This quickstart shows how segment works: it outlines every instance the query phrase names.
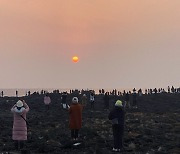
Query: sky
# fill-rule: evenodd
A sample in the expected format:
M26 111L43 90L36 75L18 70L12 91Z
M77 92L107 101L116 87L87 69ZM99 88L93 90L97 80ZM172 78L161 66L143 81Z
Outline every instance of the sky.
M174 86L179 88L180 70L179 72L180 60L180 0L33 0L29 1L25 0L0 0L0 88L91 88L114 88L119 89L134 88L148 88ZM79 58L79 62L73 63L71 58L76 54Z

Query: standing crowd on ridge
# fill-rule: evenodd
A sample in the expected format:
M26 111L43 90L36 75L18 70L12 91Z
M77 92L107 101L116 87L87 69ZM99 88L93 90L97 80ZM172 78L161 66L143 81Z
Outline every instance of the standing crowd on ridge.
M141 89L139 89L136 93L136 91L135 87L132 91L132 92L133 93L124 91L122 95L123 99L122 100L118 99L114 102L114 106L113 110L109 112L109 115L107 115L107 119L109 119L112 123L112 128L114 140L114 147L111 149L115 152L118 152L123 150L123 139L125 119L125 109L128 108L138 108L138 102L137 97L141 97L143 93ZM91 111L95 109L95 95L94 91L90 91L89 96L89 98L86 93L82 94L82 95L80 103L78 97L73 97L71 103L67 102L67 98L68 94L67 92L63 92L61 96L61 101L63 108L67 110L69 115L69 126L71 134L71 137L73 141L78 141L79 133L80 128L81 130L82 124L82 111L87 108L86 107L89 102L90 107ZM26 102L22 99L20 99L12 106L11 111L13 114L13 121L12 138L14 141L14 145L16 150L19 150L24 148L24 144L27 139L28 139L27 134L28 134L27 129L28 121L27 123L26 116L30 109ZM115 90L110 93L106 92L102 89L103 90L99 90L100 94L103 94L104 108L105 109L109 109L110 94L116 94L117 91ZM44 101L45 107L47 111L50 110L51 99L48 93L46 92L44 96ZM153 90L145 90L145 95L150 93L151 94L155 94L162 91L159 89L158 91L156 88ZM173 88L168 87L168 93L174 93L179 92L179 90L172 87ZM4 93L3 90L1 94L3 98ZM130 98L130 94L132 98L132 102L131 104ZM18 92L16 89L16 96L18 96Z

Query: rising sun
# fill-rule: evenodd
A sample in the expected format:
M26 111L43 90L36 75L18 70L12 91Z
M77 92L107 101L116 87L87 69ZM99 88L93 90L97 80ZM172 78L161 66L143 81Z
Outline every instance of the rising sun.
M72 59L72 61L76 63L77 61L78 63L79 59L77 56L73 56Z

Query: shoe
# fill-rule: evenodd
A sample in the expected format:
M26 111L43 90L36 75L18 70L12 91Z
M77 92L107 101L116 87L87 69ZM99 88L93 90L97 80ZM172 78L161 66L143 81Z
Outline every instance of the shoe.
M113 148L112 151L114 152L118 152L118 149Z

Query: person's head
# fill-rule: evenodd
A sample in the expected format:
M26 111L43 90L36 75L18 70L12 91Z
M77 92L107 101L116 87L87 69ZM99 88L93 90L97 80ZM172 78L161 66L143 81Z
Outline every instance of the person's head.
M83 94L83 97L86 97L86 94Z
M16 106L19 107L23 107L23 102L20 100L19 99L16 103Z
M16 101L16 106L19 111L23 106L23 102L20 100L19 99L17 103Z
M72 99L72 103L75 104L79 103L78 102L78 98L77 97L73 97Z
M122 107L123 105L122 101L121 100L117 100L115 104L115 107Z

